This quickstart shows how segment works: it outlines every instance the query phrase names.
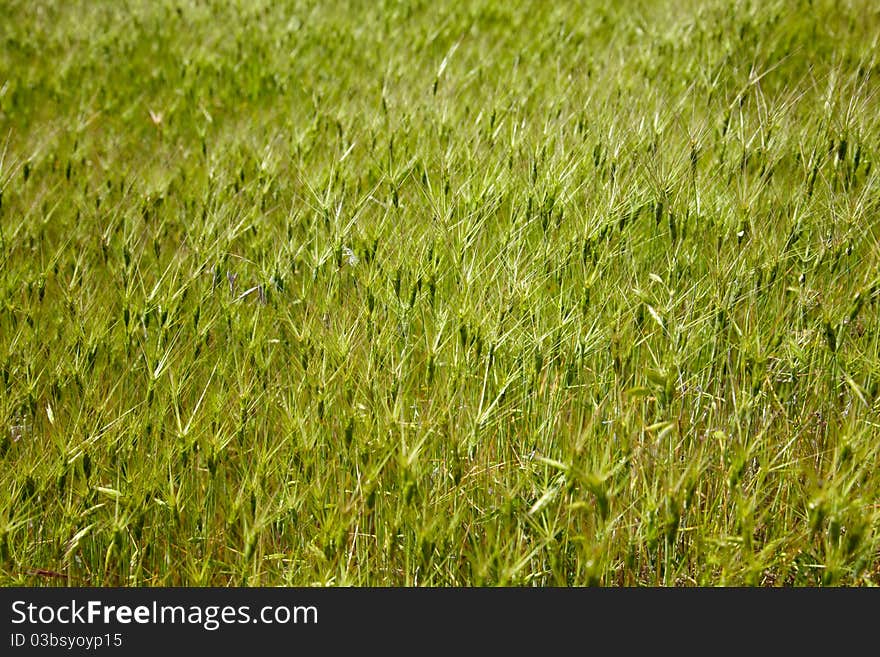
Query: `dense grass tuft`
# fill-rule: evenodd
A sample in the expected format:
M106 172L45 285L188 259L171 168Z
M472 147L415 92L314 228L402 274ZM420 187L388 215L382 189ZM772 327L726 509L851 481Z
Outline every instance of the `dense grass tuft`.
M0 11L0 584L185 585L859 585L880 583L880 105L878 99L880 7L868 0L558 3L526 1L296 3L144 0L93 2L3 0Z

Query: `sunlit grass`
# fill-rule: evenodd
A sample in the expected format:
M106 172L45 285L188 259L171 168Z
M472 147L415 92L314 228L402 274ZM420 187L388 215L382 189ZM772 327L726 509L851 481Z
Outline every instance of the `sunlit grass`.
M880 221L878 61L879 8L869 1L580 3L516 2L4 2L0 10L0 583L37 585L866 585L880 579Z

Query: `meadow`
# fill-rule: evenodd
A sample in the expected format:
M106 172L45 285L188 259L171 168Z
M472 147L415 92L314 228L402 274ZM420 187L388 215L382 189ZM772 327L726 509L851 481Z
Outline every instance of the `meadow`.
M0 22L0 585L710 586L868 586L880 583L880 6L870 0L545 2L524 0L295 2L195 0L48 1L1 0Z

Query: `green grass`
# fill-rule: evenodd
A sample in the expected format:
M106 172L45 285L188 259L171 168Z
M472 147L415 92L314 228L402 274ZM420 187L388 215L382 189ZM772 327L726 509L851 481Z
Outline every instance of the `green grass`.
M417 2L1 1L0 15L0 585L870 585L880 583L880 198L879 8L872 2L621 2Z

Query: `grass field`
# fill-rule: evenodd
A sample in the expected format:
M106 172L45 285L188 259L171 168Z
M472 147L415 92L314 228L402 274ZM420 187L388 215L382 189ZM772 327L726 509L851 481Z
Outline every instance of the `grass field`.
M880 7L868 0L564 3L487 0L390 2L1 1L0 19L0 585L871 585L880 583Z

